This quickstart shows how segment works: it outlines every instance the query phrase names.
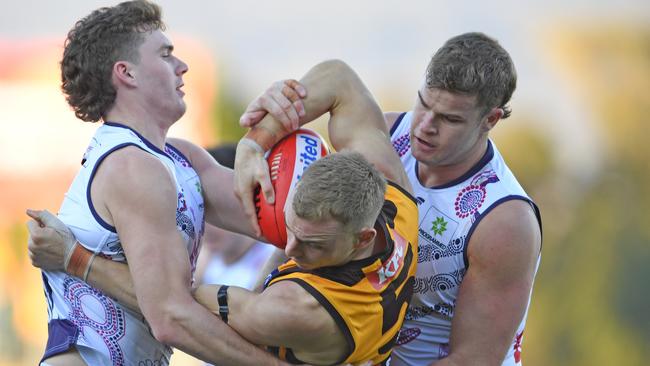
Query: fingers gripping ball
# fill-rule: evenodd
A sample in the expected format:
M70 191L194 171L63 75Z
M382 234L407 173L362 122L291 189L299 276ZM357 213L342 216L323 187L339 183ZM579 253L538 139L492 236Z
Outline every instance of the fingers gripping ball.
M269 166L271 181L275 194L275 204L270 204L266 201L258 186L255 195L255 204L258 221L262 234L269 242L280 248L285 248L287 237L285 223L285 209L291 202L292 193L301 177L309 166L315 161L329 153L329 149L326 143L320 135L310 129L299 129L286 137L279 142L271 149L266 158Z

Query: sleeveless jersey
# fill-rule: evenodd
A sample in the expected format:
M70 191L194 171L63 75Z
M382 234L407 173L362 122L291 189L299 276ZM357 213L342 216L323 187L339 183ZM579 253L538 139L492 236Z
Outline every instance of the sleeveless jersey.
M419 222L418 263L413 296L391 360L390 365L424 366L447 355L452 320L459 288L468 267L467 254L467 245L476 226L496 206L509 200L523 200L530 203L542 228L538 209L519 184L493 143L489 140L486 152L479 162L461 177L444 185L430 188L422 186L418 178L417 160L412 156L410 144L411 111L400 116L391 130L391 141L401 160L413 187L419 210ZM504 361L503 365L519 365L521 357L521 343L527 312L526 310Z
M124 307L120 303L82 281L62 272L43 271L43 280L48 309L48 339L44 359L66 351L74 346L88 365L168 365L172 352L171 348L158 342L153 336L143 316ZM179 151L167 143L163 152L129 127L115 123L105 122L96 132L82 160L82 166L65 197L58 216L71 230L83 246L99 255L121 262L127 262L115 228L100 218L91 200L90 189L95 173L102 162L110 153L128 146L135 146L155 156L170 172L176 185L178 201L176 213L176 221L188 251L193 273L204 227L204 206L199 178L188 160Z
M384 364L389 356L404 318L408 303L411 299L417 254L416 242L417 238L417 208L413 197L389 181L382 211L375 225L375 229L382 230L387 241L385 250L370 257L335 267L323 267L312 270L301 270L292 259L288 261L270 274L266 281L266 286L282 281L292 281L298 284L315 298L330 314L347 340L348 347L344 356L335 364L354 363L371 360L376 364ZM297 359L292 350L284 347L269 347L271 351L283 359L295 364L305 363Z

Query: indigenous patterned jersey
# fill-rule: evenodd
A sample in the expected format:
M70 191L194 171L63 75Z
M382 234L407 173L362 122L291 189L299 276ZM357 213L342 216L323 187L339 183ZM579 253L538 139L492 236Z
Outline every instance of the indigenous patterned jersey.
M459 288L468 267L467 254L467 244L478 223L496 206L509 200L522 200L530 203L536 213L541 228L541 222L538 209L522 188L491 141L482 159L463 176L442 186L424 188L418 178L418 163L411 153L410 142L410 129L412 113L408 112L400 116L391 130L391 140L405 168L418 203L419 215L418 263L413 300L410 305L391 360L390 365L424 366L448 355L449 336ZM514 365L520 363L521 342L526 318L524 314L503 365Z
M412 293L417 251L415 244L417 239L417 208L412 196L393 183L389 182L382 211L375 226L376 230L382 230L387 241L386 250L367 258L350 262L342 266L334 267L324 267L313 270L301 270L292 259L288 261L273 272L267 280L267 286L282 281L292 281L298 284L318 300L334 319L347 340L348 348L346 354L337 364L358 362L372 360L374 364L383 364L390 354L403 320ZM293 363L303 363L295 357L291 349L276 347L270 349L284 359Z
M100 291L73 277L61 272L43 271L43 279L48 309L48 339L44 359L65 351L74 346L88 365L167 365L172 352L171 348L158 342L152 335L148 325L142 315L131 311ZM135 146L157 157L169 171L176 185L178 201L176 212L176 221L188 251L193 272L204 229L204 206L199 178L189 162L179 151L168 143L162 151L127 126L106 122L96 132L82 160L82 166L65 197L58 216L72 231L82 245L97 254L120 262L127 261L115 228L103 220L97 213L91 199L90 189L95 173L104 159L112 152L128 146Z

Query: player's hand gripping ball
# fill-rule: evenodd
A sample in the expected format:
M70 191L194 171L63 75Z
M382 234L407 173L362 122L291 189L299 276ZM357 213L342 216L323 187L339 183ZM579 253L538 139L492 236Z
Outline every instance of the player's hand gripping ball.
M271 149L266 158L269 166L271 183L275 193L275 204L269 204L265 199L259 188L255 191L255 205L259 224L262 234L269 242L282 249L286 246L287 236L285 222L285 209L291 204L289 200L302 175L313 162L329 153L329 149L326 143L320 135L312 130L301 128L281 140Z

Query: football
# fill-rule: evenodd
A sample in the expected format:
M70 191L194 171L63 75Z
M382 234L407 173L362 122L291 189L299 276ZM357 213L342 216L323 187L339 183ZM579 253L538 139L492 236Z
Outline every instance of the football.
M285 209L290 203L289 198L303 174L313 162L329 153L329 148L323 138L313 130L302 128L281 139L267 154L266 159L269 166L271 183L275 193L275 204L270 204L266 201L258 186L255 195L255 204L258 221L262 234L268 242L282 249L286 246L287 236L285 222Z

